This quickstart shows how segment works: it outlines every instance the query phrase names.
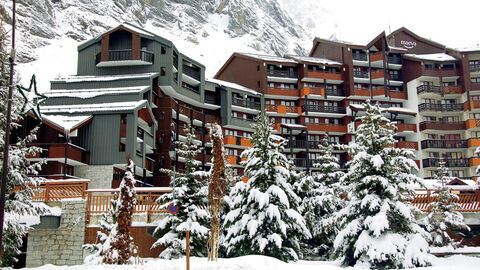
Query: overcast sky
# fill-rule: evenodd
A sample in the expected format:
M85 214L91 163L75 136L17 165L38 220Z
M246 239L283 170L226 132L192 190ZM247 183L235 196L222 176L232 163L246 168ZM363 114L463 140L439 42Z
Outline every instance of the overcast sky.
M297 16L303 16L301 23L305 26L308 22L306 18L310 21L310 28L314 27L314 34L320 37L329 38L334 28L338 39L365 44L385 29L387 34L403 26L417 34L453 48L464 47L470 47L480 44L480 0L456 0L452 1L440 0L340 0L279 0L288 10Z

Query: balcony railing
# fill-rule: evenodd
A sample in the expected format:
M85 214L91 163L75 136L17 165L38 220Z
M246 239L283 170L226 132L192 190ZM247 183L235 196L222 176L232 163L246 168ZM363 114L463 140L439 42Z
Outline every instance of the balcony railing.
M283 77L294 78L298 78L298 73L295 71L291 72L293 71L279 70L268 70L268 76Z
M391 64L401 64L402 62L400 57L390 56L388 56L388 63Z
M480 71L480 65L470 65L469 68L470 72L476 72Z
M455 111L462 111L465 109L464 108L463 104L459 103L455 104L442 104L426 103L422 103L418 105L419 112L420 111L443 111L441 112L448 111L446 112Z
M260 110L261 106L260 102L255 101L246 99L244 99L233 97L232 100L232 105L234 105L249 108L253 109Z
M90 152L83 148L73 144L69 143L66 150L67 144L63 143L44 143L46 144L38 143L33 143L28 146L35 146L39 147L43 149L41 153L37 153L37 155L28 158L40 158L45 159L54 158L56 159L61 158L65 158L65 151L68 159L74 160L85 164L89 164L90 160Z
M303 112L318 112L333 113L344 114L346 113L346 109L345 107L337 106L326 106L322 105L306 104L307 105L303 105L302 108Z
M369 73L366 71L358 70L354 70L353 75L355 76L353 77L360 78L369 78Z
M353 55L353 60L364 61L368 61L368 59L367 54L363 54L355 53Z
M466 129L466 125L464 121L452 122L432 121L425 121L420 123L420 131L427 130L425 129L442 130L462 130Z
M469 167L469 159L462 159L464 158L456 159L450 159L430 158L426 158L428 159L423 159L423 166L424 168L431 167L436 167L434 168L440 167L440 162L445 162L445 167L449 168L452 167Z
M424 93L436 93L440 94L442 93L441 88L440 86L428 85L421 85L417 87L417 94Z
M202 80L201 79L200 71L199 71L196 69L187 65L184 65L182 66L183 70L183 74L184 74L198 81Z
M422 149L435 148L449 149L464 148L468 148L468 145L467 140L423 140L422 142L421 140L421 145Z
M132 50L130 49L124 49L120 50L109 50L108 53L108 61L120 61L135 60L137 59L132 59ZM154 63L154 55L153 53L148 51L140 50L140 60L145 62ZM96 54L96 64L97 64L101 62L101 53Z
M325 90L325 94L328 96L345 96L345 94L343 90L344 89L336 88L337 89L333 88L328 88L328 86Z

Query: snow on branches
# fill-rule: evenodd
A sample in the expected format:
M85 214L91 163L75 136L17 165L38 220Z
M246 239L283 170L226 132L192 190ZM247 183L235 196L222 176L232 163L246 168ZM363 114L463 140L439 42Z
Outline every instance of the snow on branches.
M448 232L452 230L464 230L469 231L470 229L464 222L463 214L460 212L454 210L460 207L458 203L454 202L459 200L457 195L453 194L450 188L446 186L451 180L448 174L448 170L445 166L445 162L441 162L437 174L435 174L434 179L440 187L438 191L430 195L434 198L428 205L429 212L427 216L424 220L427 230L430 231L432 238L432 246L441 247L446 246L450 248L456 248L460 244L452 239Z
M209 222L209 215L207 209L207 196L208 188L205 181L200 178L206 174L198 169L198 161L195 160L195 156L200 153L194 137L194 128L189 124L185 130L185 141L177 141L176 150L180 158L184 160L183 172L167 170L161 170L170 175L171 179L170 185L174 192L161 195L157 202L165 209L172 203L176 205L179 210L176 214L166 216L158 225L154 233L159 239L154 243L153 247L160 246L166 247L159 257L170 259L177 258L186 254L186 241L185 232L190 229L191 253L192 256L207 256L206 244L209 230L208 226Z
M254 146L243 151L242 156L248 160L244 162L246 175L249 179L247 183L240 181L232 188L230 195L230 210L225 217L224 226L226 232L224 244L227 250L227 256L239 256L253 254L272 256L285 261L298 259L300 240L311 236L304 219L297 211L298 205L300 200L293 190L289 180L294 176L289 163L282 151L286 142L283 138L272 134L272 124L264 112L256 118L256 123L253 127L255 131L251 140Z
M120 193L111 200L111 207L107 215L105 214L103 220L99 220L100 231L98 231L98 236L99 244L90 244L83 246L88 250L95 252L95 253L85 258L85 262L91 264L98 264L102 263L109 264L134 264L137 253L137 249L130 234L130 230L133 212L136 204L136 193L134 186L136 181L133 174L134 164L132 160L128 158L127 170L120 184Z
M371 105L368 100L365 106L365 116L359 118L363 122L357 129L355 142L347 146L348 154L353 158L347 163L348 171L341 180L348 199L346 207L335 213L332 220L339 223L342 228L337 235L334 242L335 255L341 259L344 265L354 265L372 268L400 268L429 265L431 259L428 253L428 244L429 234L417 224L414 214L417 210L407 202L415 194L411 184L418 183L422 181L412 172L418 169L414 160L414 155L411 151L393 147L396 126L381 114L381 108L377 105Z

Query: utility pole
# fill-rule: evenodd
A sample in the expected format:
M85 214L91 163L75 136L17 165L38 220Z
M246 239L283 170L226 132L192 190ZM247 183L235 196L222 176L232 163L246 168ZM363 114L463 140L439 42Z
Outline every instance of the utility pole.
M0 203L0 255L3 255L3 236L4 222L5 204L6 188L6 184L8 173L8 167L10 139L11 112L13 91L14 85L13 81L14 71L15 44L15 26L16 4L15 0L11 0L13 1L12 13L13 13L12 20L12 41L11 52L9 57L10 67L9 90L7 104L7 119L6 124L4 152L3 155L3 162L1 182Z

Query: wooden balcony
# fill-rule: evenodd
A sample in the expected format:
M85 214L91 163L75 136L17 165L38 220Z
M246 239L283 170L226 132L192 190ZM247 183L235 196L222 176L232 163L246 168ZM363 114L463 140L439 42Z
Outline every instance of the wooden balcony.
M407 96L407 92L405 91L395 91L389 90L389 95L391 98L398 99L405 99L409 98Z
M224 144L227 145L234 145L248 147L254 146L253 145L248 137L243 137L227 135L228 136L224 136Z
M455 86L444 86L443 89L443 93L446 94L462 94L463 92L463 87L461 85L457 85Z
M479 147L480 145L480 138L472 138L468 139L468 145L469 149L471 147Z
M466 122L466 129L479 128L480 126L480 119L468 119Z
M469 65L469 71L472 72L480 72L480 65L478 65L472 64L474 65Z
M56 180L54 181L48 181L42 182L37 186L32 186L33 191L33 195L32 200L45 202L58 201L64 199L81 198L86 199L86 191L88 187L90 180ZM18 190L22 188L14 188Z
M36 146L41 148L44 150L40 153L38 153L34 156L29 156L29 158L41 158L41 159L63 161L66 155L68 160L78 162L86 165L90 164L90 152L80 147L70 143L68 145L64 143L48 143L44 144L38 143L28 144L31 146Z
M371 73L372 80L377 79L384 78L384 74L385 74L383 69L379 69L381 70L376 70L372 72ZM388 75L387 78L388 80Z
M471 99L470 104L471 109L480 109L480 100L472 100ZM469 107L465 106L465 110L469 109L467 108ZM467 105L466 102L465 105Z
M472 157L471 159L470 157L469 163L470 167L474 166L478 167L480 164L480 158L478 157Z
M459 111L463 111L465 106L461 103L453 104L446 104L426 103L422 103L418 105L419 112L420 111L433 111L446 112Z
M275 112L279 114L284 114L291 113L300 114L302 113L301 108L302 107L293 106L275 105L267 105L269 104L265 105L265 110L271 112Z
M420 131L432 129L430 130L464 130L466 129L466 125L464 121L452 122L431 121L425 121L420 123Z
M364 88L354 88L353 95L356 96L365 96L370 97L371 93L370 95L370 89Z
M383 56L382 52L374 52L376 53L371 53L370 56L370 61L372 62L383 61Z
M395 144L395 148L412 149L418 150L418 143L416 142L400 141L402 142L396 142Z
M455 211L462 212L480 212L480 192L476 191L478 192L472 193L462 193L458 194L458 200L453 201L458 204L459 207L455 209ZM434 190L425 190L420 195L418 190L411 204L416 207L422 211L427 212L431 210L428 207L430 203L436 201L438 198L438 196L432 196L432 192L433 193L439 192Z
M417 132L417 129L416 124L409 124L400 123L396 124L397 128L397 132Z
M329 72L317 70L313 71L314 70L308 70L306 76L304 76L308 78L323 79L328 80L343 81L342 74L339 72Z
M267 90L266 94L268 95L272 95L287 96L298 97L299 95L299 91L298 89L282 88L267 88Z
M347 125L343 125L337 124L339 125L331 124L317 124L309 123L307 124L306 125L308 130L313 131L333 132L340 133L347 133Z
M423 140L422 142L421 140L421 145L422 149L434 148L445 149L467 148L468 144L467 145L467 140Z

